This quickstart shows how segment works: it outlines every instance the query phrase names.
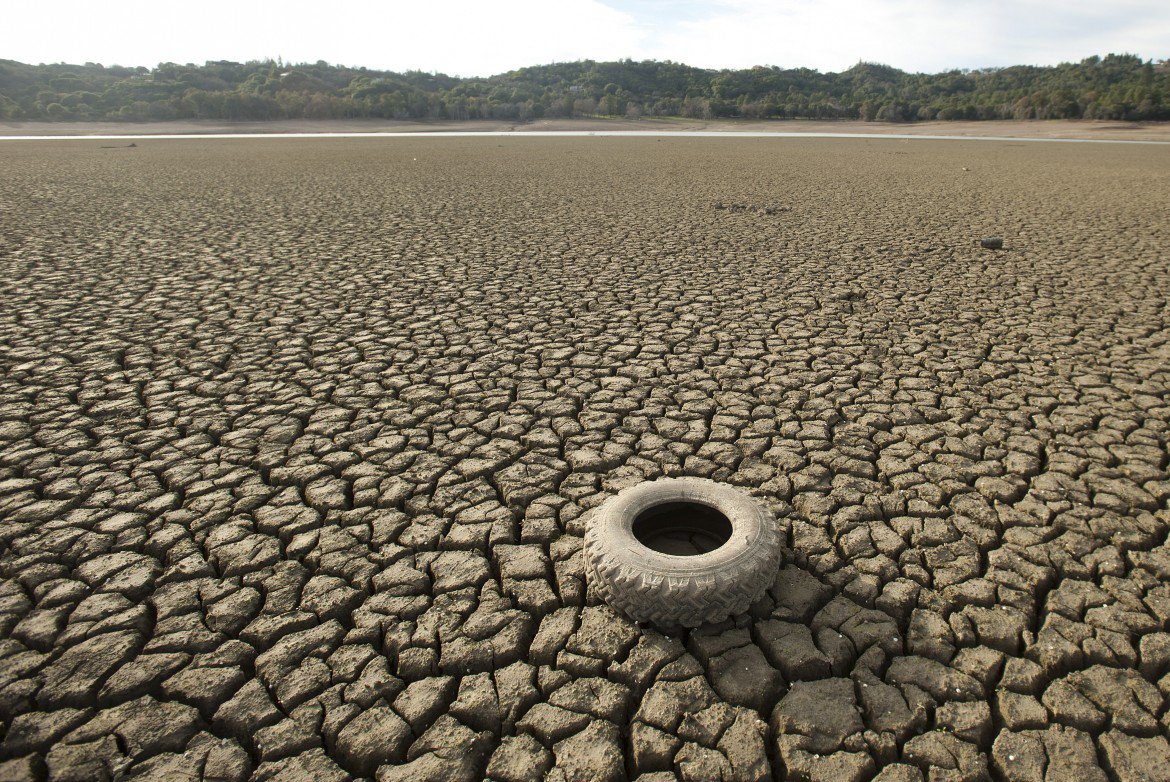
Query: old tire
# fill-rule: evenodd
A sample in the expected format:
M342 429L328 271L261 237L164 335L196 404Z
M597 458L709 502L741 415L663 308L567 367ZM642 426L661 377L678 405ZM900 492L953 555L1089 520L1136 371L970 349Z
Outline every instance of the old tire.
M602 504L587 522L584 549L586 576L604 601L636 621L649 622L669 630L720 621L743 612L766 591L777 575L781 558L779 529L773 514L744 491L704 478L660 479L627 488ZM650 511L663 507L701 506L719 512L731 526L726 542L710 551L686 556L667 554L649 548L635 536L634 522L646 518Z

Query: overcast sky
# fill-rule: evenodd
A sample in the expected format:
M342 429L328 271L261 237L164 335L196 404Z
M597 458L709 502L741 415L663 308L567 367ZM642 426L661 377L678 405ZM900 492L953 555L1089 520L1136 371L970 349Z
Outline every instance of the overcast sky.
M170 3L148 0L38 2L15 0L6 4L0 24L0 58L31 62L96 62L127 65L277 58L292 62L317 61L392 70L415 69L467 76L499 73L521 66L582 59L668 59L708 68L772 65L840 71L864 59L922 72L1016 64L1052 64L1112 52L1137 54L1146 59L1170 58L1170 0L741 0L409 0L283 0L203 0L198 3Z

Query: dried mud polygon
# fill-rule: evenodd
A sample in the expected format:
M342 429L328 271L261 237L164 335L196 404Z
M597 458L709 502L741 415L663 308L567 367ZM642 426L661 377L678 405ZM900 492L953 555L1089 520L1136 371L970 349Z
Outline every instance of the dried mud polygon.
M134 149L102 149L99 142L7 143L0 158L0 779L501 780L1159 780L1170 774L1170 578L1168 449L1170 418L1170 151L1152 147L875 140L515 139L141 141ZM783 518L787 563L768 594L738 623L667 637L618 617L586 588L581 562L582 514L625 486L667 475L703 476L745 487ZM981 236L1004 236L1004 251L980 250Z

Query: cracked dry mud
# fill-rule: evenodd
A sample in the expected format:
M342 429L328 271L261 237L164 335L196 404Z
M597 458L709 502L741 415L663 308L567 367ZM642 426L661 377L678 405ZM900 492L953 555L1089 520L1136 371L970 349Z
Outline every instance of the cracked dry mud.
M866 780L1166 780L1170 774L1170 583L1168 150L1080 145L819 140L373 139L334 141L144 141L135 149L101 149L97 141L6 145L0 152L0 704L0 779L289 780ZM581 515L624 486L665 475L705 476L747 488L783 520L787 563L749 618L672 637L631 624L598 602L583 583ZM984 235L1005 236L1004 252L979 250Z

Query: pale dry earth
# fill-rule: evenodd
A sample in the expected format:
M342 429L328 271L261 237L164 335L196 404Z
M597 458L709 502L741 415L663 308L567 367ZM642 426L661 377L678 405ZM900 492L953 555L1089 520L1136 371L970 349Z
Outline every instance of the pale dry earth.
M677 118L595 119L545 119L526 122L506 121L282 120L277 121L231 122L206 120L142 123L120 122L0 122L0 138L7 136L45 135L52 136L191 134L354 133L393 132L583 132L587 131L684 132L826 133L905 135L927 135L1056 139L1152 141L1170 142L1170 123L1075 120L1018 121L941 121L906 123L798 120L710 120Z
M1170 457L1169 148L974 142L735 139L506 139L145 141L130 149L82 141L4 144L0 153L0 722L0 778L7 780L671 780L1166 780L1170 771ZM765 597L736 622L670 637L628 622L599 603L582 581L582 514L625 486L666 475L707 476L746 488L782 519L786 563ZM980 250L978 238L1003 235L1005 251Z

